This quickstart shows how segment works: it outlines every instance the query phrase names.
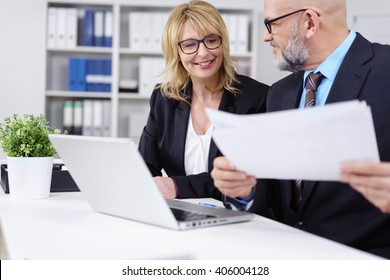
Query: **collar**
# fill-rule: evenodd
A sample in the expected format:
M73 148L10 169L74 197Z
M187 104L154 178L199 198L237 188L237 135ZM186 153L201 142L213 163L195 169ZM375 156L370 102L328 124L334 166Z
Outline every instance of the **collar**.
M306 70L304 74L304 79L305 81L309 73L314 72L320 72L328 79L333 83L334 80L342 62L347 53L356 37L356 33L354 31L350 31L348 36L344 40L317 68L316 69Z

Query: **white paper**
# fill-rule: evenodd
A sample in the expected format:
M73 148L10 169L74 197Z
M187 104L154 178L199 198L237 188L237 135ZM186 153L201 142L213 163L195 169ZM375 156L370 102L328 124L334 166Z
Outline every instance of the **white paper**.
M379 161L379 156L375 133L370 109L364 101L349 101L301 110L297 109L253 115L239 115L208 109L207 113L214 126L213 139L223 154L234 164L236 168L259 178L292 179L338 181L340 173L340 164L349 161Z

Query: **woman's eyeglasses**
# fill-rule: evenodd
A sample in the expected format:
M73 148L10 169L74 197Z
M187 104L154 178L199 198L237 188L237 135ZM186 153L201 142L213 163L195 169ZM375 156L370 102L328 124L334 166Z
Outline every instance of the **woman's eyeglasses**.
M216 49L221 46L222 41L222 37L218 35L214 34L211 34L204 37L204 38L200 40L194 39L188 39L178 42L178 44L181 50L184 54L193 54L198 51L200 43L203 43L206 48L210 50L212 50Z

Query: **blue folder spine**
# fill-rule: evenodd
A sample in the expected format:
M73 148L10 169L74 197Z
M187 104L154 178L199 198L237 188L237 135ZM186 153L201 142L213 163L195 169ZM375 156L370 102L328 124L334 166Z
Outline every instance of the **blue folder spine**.
M82 45L85 46L94 46L94 11L90 10L86 10L84 15L83 30L83 35L82 40L83 38Z

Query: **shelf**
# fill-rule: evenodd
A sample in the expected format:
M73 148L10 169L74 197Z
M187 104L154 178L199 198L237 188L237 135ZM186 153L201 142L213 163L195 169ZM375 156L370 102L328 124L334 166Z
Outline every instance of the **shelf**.
M162 53L160 52L151 52L153 51L146 52L134 51L128 48L120 48L119 52L123 55L128 55L145 56L162 56Z
M121 99L134 100L149 100L150 98L150 96L139 95L138 93L119 93L118 97Z
M62 91L48 90L50 91L46 91L46 97L53 97L72 98L111 98L111 93L107 92L82 92L66 91Z
M91 47L79 46L75 48L66 48L48 47L47 50L49 52L55 52L62 53L66 52L71 53L88 53L107 54L111 54L113 49L110 47Z
M48 118L55 126L59 127L63 125L64 102L68 99L91 103L110 102L109 110L110 122L110 136L115 137L139 137L138 133L143 132L138 128L143 127L150 109L149 105L150 95L154 85L161 82L160 78L165 64L161 48L161 40L162 28L171 9L183 1L177 0L162 1L154 0L108 0L102 1L86 0L48 0L46 6L47 12L47 34L53 34L53 25L55 30L59 30L56 24L48 24L53 21L53 9L56 21L60 9L70 12L72 22L69 26L69 16L66 22L66 30L77 27L76 32L77 39L73 36L70 44L59 44L48 35L46 51L46 58L45 105ZM219 9L228 27L229 34L235 34L229 38L236 38L230 42L231 57L237 73L253 77L257 76L257 64L258 50L256 38L259 33L260 15L257 0L236 2L232 1L214 0L213 4ZM112 32L107 37L112 39L109 47L102 47L101 42L95 46L82 46L85 38L83 36L85 15L91 12L95 16L103 12L105 17L107 11L111 16ZM75 73L84 73L86 83L103 84L107 84L106 76L110 76L111 86L111 92L98 92L92 91L86 92L70 91L66 89L71 88L76 90L81 88L70 87L70 80L75 80ZM100 65L94 67L100 70L95 73L92 67L84 66L78 60L93 61L110 61L110 71L102 73ZM125 80L133 82L139 89L138 93L119 92L120 86ZM154 38L151 45L145 45L145 35ZM141 48L137 43L135 33L143 43ZM75 23L74 10L78 11ZM71 61L72 71L68 70ZM93 91L97 88L88 88ZM82 68L73 67L77 65Z

